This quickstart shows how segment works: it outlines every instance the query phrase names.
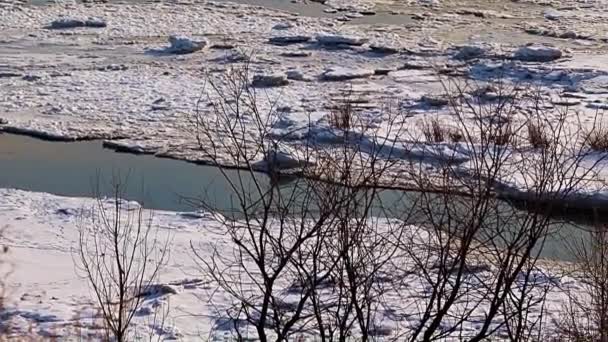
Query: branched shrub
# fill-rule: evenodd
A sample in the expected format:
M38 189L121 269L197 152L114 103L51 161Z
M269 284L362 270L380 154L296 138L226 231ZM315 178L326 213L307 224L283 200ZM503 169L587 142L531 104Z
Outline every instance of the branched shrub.
M94 299L97 303L102 316L107 339L119 342L132 340L132 321L147 296L156 290L154 284L167 257L168 240L160 241L152 224L152 215L147 216L142 207L132 208L123 200L125 192L126 184L116 179L112 182L113 196L109 203L97 191L97 204L91 211L90 219L84 220L79 228L79 244L76 257L78 262L77 267L83 278L87 280L92 290Z

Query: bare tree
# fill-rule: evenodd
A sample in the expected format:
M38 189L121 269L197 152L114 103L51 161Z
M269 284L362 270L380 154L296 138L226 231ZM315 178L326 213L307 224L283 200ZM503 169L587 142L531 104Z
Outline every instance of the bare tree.
M97 196L96 205L87 212L90 216L83 216L80 224L79 235L79 248L77 252L77 268L88 281L100 310L106 328L107 340L128 341L133 317L144 301L147 293L154 290L152 285L166 259L168 239L159 240L152 225L152 214L147 215L141 206L134 207L123 199L126 184L115 178L112 184L114 197L108 199Z
M556 209L595 179L599 162L583 165L588 154L578 118L567 110L548 113L537 90L497 82L490 87L445 85L452 127L443 129L438 119L422 127L428 141L408 134L407 113L389 106L383 108L384 126L379 130L356 112L355 100L333 106L326 125L309 120L308 124L289 131L279 129L283 115L272 100L250 84L248 63L219 77L206 79L206 89L189 128L195 137L203 158L215 166L236 168L232 171L220 169L231 190L234 204L230 210L221 210L205 199L193 202L216 213L218 235L229 237L230 243L191 245L205 274L218 291L233 299L231 306L217 308L226 314L238 339L250 333L264 341L271 339L282 341L299 334L310 334L324 341L345 341L349 339L442 340L451 336L479 342L501 332L516 340L534 339L543 329L544 298L556 285L545 278L538 262L546 240L558 227L551 218ZM381 201L382 186L397 186L413 192L396 212ZM286 176L293 180L286 186L282 181ZM310 133L322 128L324 135Z
M608 232L605 224L596 223L595 227L585 232L579 237L573 237L568 244L569 249L575 257L575 269L567 273L579 282L582 286L574 292L566 290L568 300L562 309L562 318L559 325L559 337L574 341L608 341Z
M528 94L500 83L493 86L499 91L489 100L466 94L479 94L479 88L468 85L446 89L450 97L450 113L464 135L458 149L467 151L466 168L456 161L458 154L440 165L434 175L414 169L409 178L416 180L420 195L418 203L422 216L419 223L429 235L427 244L423 243L417 248L408 247L405 251L416 264L430 293L424 300L409 302L419 308L420 321L408 335L408 339L439 340L455 335L473 341L486 339L499 330L506 330L512 340L524 340L540 330L542 308L547 291L556 285L544 281L538 262L546 239L557 227L551 218L556 206L587 185L595 174L597 162L590 166L582 166L586 154L579 126L569 126L567 111L548 114L539 103L540 99L532 89ZM524 135L532 120L545 131L543 144L522 144ZM474 321L479 325L475 331L465 331L465 324ZM534 108L521 119L521 107ZM521 210L507 202L515 203L526 210ZM572 140L566 142L563 136L569 136ZM457 192L467 196L456 196Z
M358 331L368 331L375 323L373 317L381 292L373 283L392 253L382 249L390 244L386 241L393 231L381 231L377 220L369 219L374 206L378 204L379 181L394 162L381 157L389 154L395 142L380 134L369 123L358 117L351 101L353 94L344 93L345 102L336 104L335 111L329 116L326 129L336 142L336 146L324 147L312 139L296 147L290 145L293 135L304 134L312 128L312 122L296 131L276 133L283 113L257 89L250 84L249 65L231 69L226 75L207 79L207 93L201 100L207 110L199 110L192 119L192 127L202 153L213 165L238 167L233 173L220 169L234 196L234 208L228 212L219 210L204 200L198 204L209 210L223 213L219 220L221 234L229 236L235 247L231 254L214 246L211 257L201 253L207 247L192 245L204 271L214 283L236 301L225 313L233 320L237 336L242 334L240 321L254 327L256 335L263 341L270 339L267 330L278 342L300 333L313 331L331 341L337 333L342 340ZM284 187L280 180L291 174L302 175ZM327 295L328 283L338 286L339 296ZM396 123L390 127L398 131L397 115L386 112L386 119Z

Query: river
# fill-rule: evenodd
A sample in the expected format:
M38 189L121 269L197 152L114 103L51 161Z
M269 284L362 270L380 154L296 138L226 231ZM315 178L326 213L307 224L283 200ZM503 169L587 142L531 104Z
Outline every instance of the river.
M25 136L9 134L0 134L0 187L47 193L72 197L111 196L112 192L111 182L113 177L128 178L127 186L123 196L127 199L138 201L148 208L158 210L181 211L191 211L201 209L191 201L204 199L206 203L221 211L233 211L235 196L221 171L233 179L241 177L247 185L252 182L252 176L246 172L235 170L221 170L217 167L200 165L177 160L160 158L149 155L139 155L117 152L104 148L101 141L52 142ZM564 249L563 240L581 235L581 224L561 217L555 225L561 233L553 235L544 248L543 257L570 260L569 254ZM381 190L378 197L378 205L388 210L389 216L400 217L410 206L418 194L394 190ZM282 191L292 191L295 183L288 180L282 184ZM268 182L268 177L259 173L258 181Z

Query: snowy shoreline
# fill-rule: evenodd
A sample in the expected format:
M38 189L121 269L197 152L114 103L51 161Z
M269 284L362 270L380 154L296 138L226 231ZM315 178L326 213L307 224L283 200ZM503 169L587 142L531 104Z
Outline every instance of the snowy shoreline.
M605 192L591 193L572 193L566 196L560 196L556 194L549 194L545 196L531 195L521 191L515 186L510 186L506 184L497 184L496 198L511 204L523 204L527 206L536 204L551 206L551 210L561 217L572 217L576 222L584 216L593 217L598 214L603 218L608 212L608 196ZM197 160L183 159L177 156L159 154L153 150L148 150L143 147L121 144L119 140L106 140L102 138L93 138L71 139L53 136L49 137L42 132L33 133L26 131L13 131L9 130L3 131L7 134L16 134L52 142L69 142L76 143L80 141L102 141L102 147L117 153L123 153L135 155L148 155L158 158L181 161L198 165L216 167L227 169L237 169L246 170L244 166L226 165L216 165L209 160L201 159ZM438 188L432 188L422 189L414 185L388 184L380 184L375 188L383 190L392 190L408 192L419 192L423 191L429 193L444 194L448 193L463 197L471 197L471 193L455 188L444 189ZM281 172L282 177L302 177L301 171L294 169L286 169ZM260 164L256 171L267 175L267 168ZM325 182L332 182L332 179L316 179ZM589 219L586 224L593 223L593 219ZM0 134L3 129L0 125Z
M64 197L9 189L0 189L0 220L6 225L1 243L9 247L8 259L4 259L4 270L7 261L11 271L8 275L8 300L5 311L17 336L31 332L42 337L71 338L76 335L95 337L98 320L93 310L93 299L85 281L73 265L78 242L78 231L96 205L93 199ZM202 246L220 245L229 246L215 220L208 214L200 212L195 213L154 211L153 225L159 232L158 239L170 238L171 255L160 275L159 283L172 289L169 293L145 301L141 315L136 315L133 329L141 336L157 336L170 339L195 340L208 338L212 340L226 338L231 333L220 326L225 321L219 308L230 303L220 301L201 280L199 266L195 261L191 246L197 246L197 253L208 253ZM576 291L579 285L571 277L555 275L549 269L562 269L565 264L552 261L541 261L537 281L554 283L547 297L546 309L562 307L565 299L563 291ZM152 320L154 313L160 314L169 307L169 316L162 326ZM397 332L402 323L389 321L382 322ZM424 289L415 287L403 291L421 294ZM466 325L466 329L476 330L474 321ZM217 302L211 303L204 299L213 296ZM137 208L137 204L130 202L125 207ZM553 319L559 319L558 314L554 313ZM76 323L81 328L74 330Z

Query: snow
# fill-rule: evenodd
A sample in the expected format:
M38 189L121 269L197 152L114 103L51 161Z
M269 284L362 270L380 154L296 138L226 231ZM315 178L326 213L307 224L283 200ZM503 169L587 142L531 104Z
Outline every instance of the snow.
M487 53L487 49L481 46L472 45L468 45L460 48L457 53L454 57L456 59L461 59L466 60L474 58L478 58L481 57Z
M62 17L51 22L52 23L48 26L52 29L68 29L81 27L98 28L103 28L107 26L107 23L104 19L91 17L87 18Z
M311 40L311 36L299 35L295 35L291 36L277 36L269 38L269 42L273 44L279 45L283 45L298 44L307 42Z
M180 54L187 54L196 52L201 50L205 48L208 44L208 42L204 40L200 40L196 41L191 38L183 36L177 36L173 35L168 38L170 45L163 51L167 53Z
M298 70L287 70L286 74L287 78L291 80L302 81L309 81L310 79L300 71Z
M62 339L78 336L100 337L96 326L100 325L91 291L73 263L78 261L75 253L78 247L78 227L86 223L96 202L88 198L70 198L10 189L0 189L0 221L6 225L5 235L0 242L9 246L8 262L12 265L12 272L7 278L10 297L5 311L16 334L31 333L40 337L52 335ZM227 322L221 311L231 303L228 295L216 291L202 280L201 270L195 260L191 246L204 258L213 252L211 246L219 247L222 253L230 255L230 239L223 234L214 215L201 212L184 213L180 212L154 211L152 227L158 229L157 240L170 239L170 254L157 282L146 290L144 303L135 316L133 330L140 337L178 338L185 341L198 340L203 336L212 340L224 338L230 334L230 327L222 328ZM402 280L405 287L383 293L390 307L379 313L381 323L376 327L378 334L394 336L415 325L418 316L414 302L426 296L424 276L413 273ZM537 271L538 280L550 285L545 309L551 317L546 321L550 325L559 316L551 314L551 308L559 307L565 298L563 291L574 291L581 286L571 277L561 279L560 273L552 273L546 265ZM405 233L416 241L425 241L425 231L411 226L411 232ZM490 266L481 265L470 270L481 280L489 274ZM474 332L477 326L474 319L464 324L464 331ZM538 307L531 314L537 316L542 308ZM385 222L378 218L379 228ZM159 320L162 315L166 316L163 323ZM130 207L137 207L136 203L130 203ZM105 205L113 205L108 199ZM479 314L484 314L481 306Z
M399 47L391 46L393 45L383 44L370 44L370 49L374 52L375 52L383 54L394 54L399 52L400 51Z
M323 72L321 76L323 80L328 81L342 81L355 79L360 78L366 78L374 75L374 70L368 69L356 69L344 67L334 67L330 68Z
M520 48L516 50L513 57L518 60L534 62L547 62L552 61L558 59L562 57L562 51L557 48L548 46L526 46Z
M562 13L554 9L548 9L544 11L543 10L543 14L546 19L551 20L559 20L563 15Z
M82 223L81 218L87 219L95 202L90 199L56 197L48 194L30 193L16 190L0 189L0 221L7 226L7 232L1 243L9 245L9 260L13 271L8 279L10 296L7 311L18 333L26 333L31 329L34 334L42 336L49 331L64 338L78 332L75 325L79 317L83 325L81 334L98 334L93 327L99 321L95 316L94 300L85 280L80 277L73 263L78 239L78 226ZM159 314L170 305L172 316L165 324L167 329L178 329L173 325L179 325L180 334L189 335L191 339L208 330L213 321L213 317L195 316L198 312L211 316L213 311L202 302L196 303L195 292L204 292L199 284L193 284L186 290L187 273L197 273L197 268L188 253L190 241L200 241L198 235L205 229L212 229L212 224L201 225L200 219L187 219L175 212L154 212L155 225L160 228L159 238L171 237L171 257L160 278L161 283L148 290L156 294L145 300L143 307L136 317L136 330L143 336L162 328L158 322L151 326L153 314ZM179 314L180 310L188 310L191 316L185 319Z
M359 46L362 45L368 41L368 39L361 37L349 35L324 34L323 34L316 35L316 40L319 44L332 46L345 45Z
M287 75L283 74L259 75L253 75L252 86L255 87L278 87L287 85L289 83Z

